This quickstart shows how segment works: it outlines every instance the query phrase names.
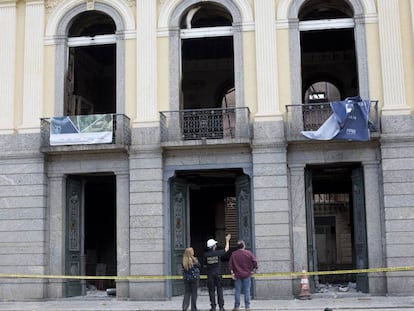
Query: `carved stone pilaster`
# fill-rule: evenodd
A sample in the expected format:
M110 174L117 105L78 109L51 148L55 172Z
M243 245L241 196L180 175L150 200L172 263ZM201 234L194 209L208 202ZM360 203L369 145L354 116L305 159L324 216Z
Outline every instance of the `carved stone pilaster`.
M271 116L280 115L279 107L278 92L277 55L276 44L275 5L274 0L255 0L256 43L257 78L258 106L258 115Z
M2 44L0 44L0 108L1 112L0 117L0 132L6 134L13 131L14 102L15 96L14 97L15 85L15 69L16 41L16 1L0 1L0 36Z
M405 87L402 46L399 6L399 0L378 0L378 14L381 56L383 85L384 93L384 99L383 114L405 114L409 113L409 108L406 103Z
M157 11L157 4L155 0L137 0L136 4L137 24L137 111L136 122L152 122L158 120L157 109L157 27L156 23Z
M39 131L39 120L42 115L43 99L43 78L44 50L43 40L44 36L44 26L45 12L44 1L35 0L33 1L26 1L25 16L24 43L24 57L23 62L24 66L23 93L23 108L22 123L18 130L21 132L28 132Z

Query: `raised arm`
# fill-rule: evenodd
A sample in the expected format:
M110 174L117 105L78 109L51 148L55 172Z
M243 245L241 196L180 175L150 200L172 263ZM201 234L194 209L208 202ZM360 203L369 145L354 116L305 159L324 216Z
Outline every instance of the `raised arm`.
M229 242L231 238L231 234L227 234L225 238L226 241L225 246L225 251L226 253L229 249Z

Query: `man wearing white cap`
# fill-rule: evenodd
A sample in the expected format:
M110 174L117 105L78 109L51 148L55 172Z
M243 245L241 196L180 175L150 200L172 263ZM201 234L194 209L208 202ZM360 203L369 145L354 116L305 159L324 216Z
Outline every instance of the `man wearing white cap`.
M220 311L224 311L224 302L222 284L221 262L221 258L229 249L229 242L232 234L227 234L225 238L226 242L224 249L217 250L217 241L213 239L209 239L207 242L207 246L208 250L205 254L207 273L207 284L208 288L211 307L210 311L216 311L216 304L215 293L217 288L217 300Z

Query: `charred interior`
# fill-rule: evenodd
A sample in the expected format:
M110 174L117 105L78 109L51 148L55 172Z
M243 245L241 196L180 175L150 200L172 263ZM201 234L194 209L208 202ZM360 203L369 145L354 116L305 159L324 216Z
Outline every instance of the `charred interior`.
M352 167L341 166L343 167L325 167L313 168L312 173L313 205L315 249L316 271L331 271L338 270L355 269L354 240L353 232L354 228L353 217L352 190ZM331 275L319 275L319 283L326 284L346 284L357 281L354 274L335 274Z
M78 15L74 20L68 34L70 42L68 61L68 68L66 80L66 87L65 114L70 115L97 114L106 113L116 113L116 46L114 36L116 28L112 19L104 13L96 11L89 11Z
M222 103L223 98L228 91L234 89L234 60L233 37L230 35L210 35L206 33L201 36L190 32L189 38L182 39L182 109L189 109L214 108L220 108ZM207 27L212 27L218 30L223 27L232 26L232 19L230 14L221 6L210 3L191 8L184 16L181 22L182 29L201 29Z
M116 187L115 176L98 176L96 177L86 177L84 190L85 196L84 211L85 215L84 224L84 230L85 234L84 239L84 250L86 261L85 275L98 275L117 276L116 239ZM88 283L95 286L99 290L105 290L109 288L115 288L115 282L112 280L90 280Z
M228 274L228 262L231 252L236 248L239 235L238 216L238 210L236 202L236 178L243 173L239 170L205 170L201 171L183 171L176 174L180 178L185 178L189 185L189 221L191 245L194 248L196 256L203 261L203 255L206 250L206 241L211 238L216 239L219 243L219 247L224 247L225 243L225 235L229 232L232 236L230 243L230 252L223 257L222 268L223 274ZM231 286L231 280L223 280L223 284L226 286ZM204 265L201 270L201 274L206 274ZM201 280L200 286L206 286L204 280Z

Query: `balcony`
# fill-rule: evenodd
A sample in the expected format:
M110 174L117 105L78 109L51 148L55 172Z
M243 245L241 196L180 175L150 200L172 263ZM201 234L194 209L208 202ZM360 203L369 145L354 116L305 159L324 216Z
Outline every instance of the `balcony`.
M126 115L120 114L103 114L99 115L89 115L69 116L53 118L41 118L41 146L40 151L49 154L67 152L98 152L122 150L126 150L131 142L130 120Z
M322 103L303 104L295 105L286 105L286 135L288 141L307 140L301 133L301 131L316 131L332 114L331 106L329 102L324 102ZM371 135L371 137L378 137L380 133L380 120L378 102L377 100L371 100L370 113L368 125Z
M160 112L161 128L161 142L164 146L173 145L221 144L230 143L249 143L251 138L251 131L250 112L248 107L242 108L228 108L222 109L218 108L200 109L190 109L175 111L168 111Z

